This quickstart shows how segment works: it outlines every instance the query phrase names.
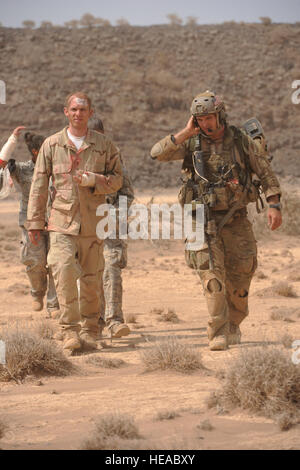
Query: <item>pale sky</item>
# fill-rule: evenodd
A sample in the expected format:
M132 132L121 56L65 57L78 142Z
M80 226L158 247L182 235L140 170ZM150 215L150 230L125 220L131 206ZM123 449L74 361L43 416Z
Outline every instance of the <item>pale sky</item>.
M108 19L112 24L116 24L116 20L123 18L127 19L131 25L147 25L168 23L167 14L175 13L184 20L189 16L198 17L198 24L210 24L233 20L249 22L260 22L259 17L269 16L273 22L287 22L292 23L300 21L300 0L216 0L212 1L196 0L83 0L0 0L0 21L4 26L13 27L22 27L22 20L34 20L38 27L41 21L50 21L54 24L63 25L66 20L79 19L85 13L90 13L97 17Z

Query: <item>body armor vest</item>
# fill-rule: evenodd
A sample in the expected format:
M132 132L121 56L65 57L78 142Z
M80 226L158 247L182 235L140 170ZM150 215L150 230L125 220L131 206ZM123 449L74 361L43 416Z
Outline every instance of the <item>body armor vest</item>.
M196 136L190 139L186 148L186 154L184 159L182 169L184 174L184 182L179 194L179 200L181 204L189 203L193 200L197 200L210 206L213 211L227 211L238 201L245 189L247 192L247 197L244 201L244 206L250 202L256 201L259 195L258 189L252 182L252 177L249 160L248 141L246 136L242 131L232 125L230 128L225 130L224 138L218 142L213 142L201 136L201 151L203 152L204 172L204 177L209 181L207 183L197 176L194 170L192 158L193 153L196 149Z

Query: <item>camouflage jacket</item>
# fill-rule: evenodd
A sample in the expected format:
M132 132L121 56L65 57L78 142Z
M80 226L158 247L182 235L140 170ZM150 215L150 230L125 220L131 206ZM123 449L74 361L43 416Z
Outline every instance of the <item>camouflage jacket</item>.
M77 151L73 143L68 139L67 128L47 138L41 147L35 167L30 193L27 215L27 230L35 229L43 230L45 226L45 212L47 204L49 179L51 176L54 190L54 196L48 224L48 230L73 235L96 236L96 226L99 219L96 215L98 205L105 203L105 195L116 191L122 186L122 168L118 150L114 144L105 136L94 131L89 130L81 148ZM93 187L82 187L73 181L73 176L78 169L110 176L110 185L97 184Z
M127 201L128 209L132 203L134 199L134 192L131 180L128 172L126 167L125 166L123 162L122 164L123 176L123 182L122 186L116 193L106 196L106 202L111 204L115 206L117 209L119 201L119 196L125 196L127 197Z
M24 226L27 218L27 210L30 191L35 164L32 160L24 162L15 162L16 167L14 171L10 175L12 179L17 190L20 190L21 195L19 215L19 226Z
M243 180L247 171L251 172L251 178L256 174L261 183L262 190L267 198L271 196L281 194L280 185L271 167L267 157L262 150L260 146L255 141L245 134L242 135L243 152L243 156L241 156L235 140L234 131L232 127L226 127L224 135L219 141L212 141L201 136L201 148L204 152L206 178L211 182L216 182L219 168L226 164L237 162L234 176L239 180ZM178 145L173 142L170 134L163 139L156 143L151 150L151 157L160 161L170 161L183 159L186 162L192 162L192 155L195 148L195 138L193 137ZM220 205L217 204L215 210L227 210L230 206L230 197L233 202L234 197L231 198L230 189L224 188L216 189L217 197L220 195ZM184 171L190 178L192 174L191 168L185 167ZM244 206L249 202L255 202L251 200L245 200Z

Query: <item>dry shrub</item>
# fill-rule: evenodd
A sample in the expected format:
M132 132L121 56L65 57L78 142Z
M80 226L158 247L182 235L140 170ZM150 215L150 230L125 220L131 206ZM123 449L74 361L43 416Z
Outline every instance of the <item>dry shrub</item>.
M0 381L8 381L13 379L17 381L22 380L28 375L41 375L45 374L50 375L63 376L72 373L75 369L72 363L66 358L61 350L52 342L41 337L35 332L33 328L25 324L18 323L7 327L1 331L0 337L5 342L6 348L6 366L0 366Z
M268 297L266 296L273 297L275 295L284 296L282 297L296 298L297 296L292 286L285 281L283 281L279 283L267 288L262 289L256 292L256 295L260 297Z
M283 320L282 321L286 318L286 313L281 310L275 310L271 312L270 319L275 321L279 320Z
M127 323L131 323L135 324L137 321L136 316L133 314L128 314L126 317L126 321Z
M205 420L198 425L195 427L199 430L208 431L212 431L214 428L211 424L209 420Z
M0 439L2 439L5 434L6 430L7 430L7 426L5 425L3 421L0 420Z
M154 419L157 421L167 420L171 420L181 416L180 415L180 414L175 411L165 410L158 412Z
M154 308L150 310L150 314L155 314L159 315L163 313L164 309L162 308Z
M37 322L36 322L34 326L34 330L40 338L47 339L52 339L56 331L56 329L52 322L47 320L41 320Z
M118 368L125 364L125 363L126 362L121 359L113 358L106 358L99 356L90 356L86 359L86 363L87 363L103 368L110 368L108 369Z
M241 351L239 356L228 368L221 392L215 393L214 402L212 406L220 405L226 408L231 408L237 406L263 415L272 419L276 419L284 414L285 416L289 415L294 424L300 421L300 368L292 363L290 355L283 352L272 347L261 347L250 350L249 348Z
M141 436L133 418L126 414L112 413L101 416L95 423L96 428L93 436L83 443L82 450L102 450L133 449L136 442L132 440L141 439Z
M282 336L280 341L283 346L287 349L290 349L292 346L293 341L293 337L287 333Z
M266 279L267 279L267 276L261 271L256 271L255 276L256 278L261 280Z
M273 286L273 290L275 294L286 297L290 297L294 298L298 296L297 295L291 285L284 281L281 282Z
M296 314L300 311L299 310L298 308L287 309L289 308L282 308L274 307L271 313L270 318L272 320L279 320L292 323L292 322L296 321L290 317L297 315Z
M162 322L166 322L179 323L180 320L179 319L174 309L168 309L167 312L162 313L158 319L158 321Z
M286 431L290 429L295 423L294 415L289 412L283 412L283 413L279 415L276 417L276 421L281 431Z
M169 369L178 371L184 373L189 373L199 369L204 369L201 359L201 354L190 347L180 342L176 336L170 336L163 340L152 343L151 347L140 352L142 361L145 367L146 371L165 370Z

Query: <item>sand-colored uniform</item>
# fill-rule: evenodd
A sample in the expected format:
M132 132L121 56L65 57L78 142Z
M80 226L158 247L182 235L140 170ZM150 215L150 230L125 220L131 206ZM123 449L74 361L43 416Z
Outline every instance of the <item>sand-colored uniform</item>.
M210 340L224 331L229 322L238 326L248 314L248 295L251 281L257 265L257 248L251 224L247 218L247 204L255 199L255 188L252 184L247 191L247 197L241 200L241 204L217 235L209 237L210 254L206 244L200 251L185 251L186 262L192 268L197 270L204 290L210 317L208 323L208 336ZM274 195L281 194L279 183L271 168L266 156L264 156L259 146L249 137L243 134L241 146L237 145L236 134L233 127L226 127L223 138L214 142L207 138L201 136L201 149L204 153L205 175L209 182L216 183L220 178L220 172L222 168L228 168L234 164L234 168L231 182L226 183L221 187L215 189L216 199L214 206L210 210L210 218L215 221L217 228L234 203L242 197L247 178L247 174L256 175L261 182L263 192L267 198ZM151 156L161 161L169 161L183 159L187 163L184 167L186 178L194 181L198 180L192 170L191 157L195 147L195 138L190 139L179 145L174 144L170 135L153 145ZM195 195L195 186L187 190L185 185L185 204L199 197L201 201L201 183L198 179L199 192Z
M37 159L29 199L27 229L43 230L45 226L45 211L47 203L47 190L50 176L52 180L54 197L48 223L48 230L50 234L50 248L48 256L48 263L52 270L61 311L60 324L63 329L73 329L79 332L81 320L81 330L97 335L101 298L104 292L101 288L103 269L103 241L98 239L96 235L96 225L100 219L96 214L96 210L99 205L105 203L105 195L117 191L122 184L122 169L117 147L105 136L89 130L81 147L78 151L67 135L67 127L63 130L47 138L42 146ZM110 184L97 184L93 187L83 187L72 181L77 169L109 176ZM80 297L78 302L77 278L80 283Z
M101 314L102 320L102 325L104 325L104 318L106 326L111 327L116 323L124 322L122 307L122 297L123 293L122 282L122 276L121 271L127 266L127 245L126 241L118 238L114 239L104 239L104 249L103 251L105 264L103 276L103 282L105 302L105 315ZM119 203L119 196L127 196L127 204L128 210L134 198L134 193L131 181L127 170L123 163L123 185L117 193L107 196L106 202L113 205L117 210Z

